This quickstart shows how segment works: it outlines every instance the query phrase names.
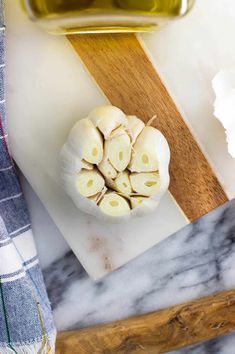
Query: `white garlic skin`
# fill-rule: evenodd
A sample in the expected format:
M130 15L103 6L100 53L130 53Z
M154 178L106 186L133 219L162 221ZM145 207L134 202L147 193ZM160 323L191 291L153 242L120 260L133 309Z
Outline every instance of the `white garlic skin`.
M118 108L114 106L110 105L106 105L108 106L101 106L96 108L91 111L88 117L88 118L94 125L96 127L100 130L103 135L104 135L105 139L109 138L113 130L114 130L120 126L127 126L128 122L126 115Z

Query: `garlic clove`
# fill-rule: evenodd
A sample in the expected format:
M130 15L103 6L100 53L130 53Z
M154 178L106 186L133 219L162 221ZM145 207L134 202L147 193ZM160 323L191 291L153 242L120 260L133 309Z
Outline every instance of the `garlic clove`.
M95 195L100 192L101 192L105 185L105 183L104 179L98 171L94 170L90 171L86 170L82 170L82 171L78 173L76 180L76 187L78 191L82 196L86 197L90 197Z
M104 150L105 148L105 154L109 160L110 162L117 171L121 172L125 170L129 163L131 158L131 145L130 138L123 128L118 128L112 133L109 139L105 141Z
M127 171L123 171L125 172L121 172L117 177L114 182L115 186L115 189L119 192L125 195L129 195L132 193L132 189L129 177L129 172Z
M109 179L113 179L117 177L117 172L110 162L109 162L108 158L106 154L104 154L104 156L102 160L98 165L98 168L105 178Z
M68 142L69 147L80 157L89 163L96 164L100 163L103 157L103 140L101 135L99 131L95 127L92 122L87 119L80 119L75 125L72 129L69 135Z
M150 126L146 126L142 131L138 137L133 147L133 151L132 156L130 163L128 167L131 172L153 172L159 170L159 156L164 155L167 157L169 164L169 159L170 153L168 144L165 138L162 133L158 130Z
M130 208L129 204L126 200L126 199L114 192L110 192L105 194L99 205L100 208L103 213L114 217L119 217L127 215L130 213Z
M130 198L131 205L132 209L137 208L135 207L139 207L144 204L142 203L149 198L148 197L140 196L134 196Z
M128 167L131 172L152 172L158 170L158 160L157 156L158 153L159 131L154 128L150 126L146 126L142 131L138 137L133 147L132 158Z
M157 193L160 189L160 178L158 172L153 172L155 173L134 173L130 175L130 179L131 185L134 191L144 196L151 196Z
M137 117L135 116L127 116L128 122L128 126L127 124L126 130L129 135L131 139L131 143L134 144L137 138L141 132L144 128L145 126L144 122Z
M104 136L105 139L109 138L113 130L120 126L124 126L125 127L128 123L126 116L119 108L109 105L105 106L101 106L96 108L90 113L88 117L94 125L94 126L98 128Z

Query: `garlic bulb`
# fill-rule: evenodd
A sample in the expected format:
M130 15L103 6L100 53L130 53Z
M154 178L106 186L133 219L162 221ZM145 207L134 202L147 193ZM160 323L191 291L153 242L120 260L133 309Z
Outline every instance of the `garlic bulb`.
M216 99L214 103L214 114L223 125L227 136L228 150L231 156L235 158L235 69L230 69L222 70L213 78L212 84L214 91L216 95Z
M114 222L125 221L131 217L144 215L155 210L163 194L167 191L169 184L169 176L168 169L170 157L170 152L168 144L161 132L150 126L146 126L137 116L126 116L119 108L112 106L102 106L93 110L88 117L78 121L72 129L60 153L61 167L61 179L65 190L78 208L103 220Z

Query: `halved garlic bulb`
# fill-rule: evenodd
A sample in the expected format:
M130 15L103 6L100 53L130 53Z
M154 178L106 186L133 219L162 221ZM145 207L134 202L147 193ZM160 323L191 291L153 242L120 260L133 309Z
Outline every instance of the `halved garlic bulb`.
M168 169L170 157L170 152L168 144L161 132L150 126L146 126L137 116L126 116L119 108L111 106L102 106L93 110L88 117L77 122L71 131L66 142L61 150L61 175L64 189L74 202L77 207L86 212L106 221L117 222L127 220L132 217L145 215L155 210L161 198L168 188L169 184L169 176Z

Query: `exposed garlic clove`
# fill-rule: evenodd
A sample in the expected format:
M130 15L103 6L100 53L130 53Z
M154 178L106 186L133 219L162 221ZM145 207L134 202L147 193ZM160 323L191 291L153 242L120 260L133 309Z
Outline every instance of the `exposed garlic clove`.
M131 139L131 143L134 144L137 138L141 132L144 128L145 126L144 122L137 117L135 116L127 116L128 122L128 126L127 124L126 130L129 135Z
M148 197L140 196L133 196L129 198L131 199L130 200L132 209L133 209L142 205L143 205L143 202L148 199Z
M130 213L130 208L129 204L126 200L126 199L114 192L110 192L105 194L103 198L99 204L99 206L103 213L114 217L119 217L127 215Z
M111 163L117 171L121 172L125 170L129 163L131 158L131 145L130 138L123 128L118 128L112 133L109 139L105 141L105 147L104 145L105 153L105 154Z
M128 123L126 116L119 108L109 105L105 106L101 106L96 108L90 113L88 117L94 125L96 127L101 131L105 138L105 139L109 138L113 130L120 126L124 126L125 127Z
M69 135L68 140L68 144L71 149L82 159L92 164L96 164L100 163L103 157L103 140L101 135L99 131L95 127L92 122L87 119L80 119L75 125L72 129Z
M76 186L78 191L82 196L86 197L90 197L97 194L98 193L104 188L105 184L104 178L101 175L98 171L94 170L90 171L86 170L82 170L77 176L76 181Z
M150 126L146 126L142 131L138 137L133 147L132 158L128 167L131 172L152 172L158 170L159 165L157 155L158 157L158 149L159 141L163 136L158 130Z
M153 172L155 173L134 173L130 175L130 179L131 185L134 191L144 196L151 196L157 193L160 189L160 178L158 172Z
M110 162L109 162L108 158L106 154L104 154L104 156L102 160L98 165L98 168L105 178L110 179L115 179L117 176L117 172Z
M115 184L115 189L119 192L125 195L127 195L131 194L132 190L132 189L129 177L129 172L127 171L123 171L125 172L121 172L117 177L114 182Z

